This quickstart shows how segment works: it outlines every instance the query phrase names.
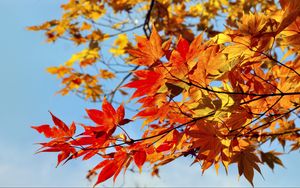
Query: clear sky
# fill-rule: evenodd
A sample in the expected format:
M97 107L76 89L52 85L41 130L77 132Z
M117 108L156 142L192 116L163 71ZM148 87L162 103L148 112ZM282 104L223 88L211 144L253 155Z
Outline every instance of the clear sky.
M49 110L66 122L79 121L83 119L85 108L100 108L99 104L88 103L72 95L65 97L53 94L59 89L59 81L53 76L46 73L45 68L52 65L57 65L67 60L76 49L69 42L59 41L55 45L45 43L43 34L25 30L26 26L37 24L50 19L59 17L61 11L58 5L64 1L42 0L0 0L0 21L1 25L0 34L0 53L1 57L0 80L2 85L0 95L0 118L1 122L0 141L0 187L19 186L39 187L44 186L50 187L57 186L91 186L92 184L85 179L86 172L97 163L98 159L88 162L83 162L79 160L71 161L64 166L56 167L56 155L47 153L35 155L34 153L38 147L35 142L42 141L42 137L29 127L50 122ZM146 165L142 174L128 172L124 179L121 174L115 185L136 186L144 187L163 186L179 187L188 186L228 186L250 186L242 176L238 182L236 166L232 166L228 177L223 170L217 176L213 169L209 170L202 176L199 165L190 166L192 158L185 158L161 168L161 178L152 178ZM274 173L268 168L262 167L263 178L257 173L253 182L257 186L268 186L275 187L300 186L299 176L300 160L299 151L282 157L285 168L276 166ZM112 186L112 182L106 182L105 186ZM138 131L140 125L136 125Z

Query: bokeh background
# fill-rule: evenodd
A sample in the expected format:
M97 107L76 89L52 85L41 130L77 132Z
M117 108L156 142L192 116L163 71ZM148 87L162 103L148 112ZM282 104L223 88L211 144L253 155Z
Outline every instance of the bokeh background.
M44 71L49 66L57 65L68 60L72 53L76 52L76 48L70 43L66 41L58 41L54 44L47 44L42 33L27 31L25 27L41 23L47 20L59 17L61 13L60 4L65 1L41 0L0 0L0 73L0 122L1 126L0 135L0 187L91 187L94 183L88 181L85 177L88 170L98 162L97 158L89 162L78 160L74 160L56 168L56 154L34 154L39 146L33 143L42 141L43 137L29 127L52 122L48 112L49 110L69 124L74 120L78 122L84 119L85 108L100 108L100 104L93 104L71 95L64 97L54 94L59 88L59 80ZM228 176L223 170L217 175L213 168L206 171L203 176L199 165L190 166L192 158L184 158L167 165L159 170L161 178L151 177L149 168L145 165L143 174L127 172L124 178L121 174L114 185L110 180L99 186L116 186L153 187L157 186L178 187L233 187L250 186L242 176L239 180L236 166L232 166ZM268 167L262 167L263 178L259 173L255 174L254 184L258 187L299 187L300 152L295 152L281 157L286 168L276 166L273 173ZM134 125L138 131L139 125Z

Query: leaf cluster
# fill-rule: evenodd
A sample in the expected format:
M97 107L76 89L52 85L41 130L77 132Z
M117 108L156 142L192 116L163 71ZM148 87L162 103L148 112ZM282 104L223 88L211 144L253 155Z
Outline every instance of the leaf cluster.
M41 152L58 152L58 164L80 157L85 161L97 155L102 158L98 165L89 171L88 177L99 172L95 186L113 176L114 181L121 171L126 171L133 163L141 171L144 164L149 163L153 170L151 175L158 175L159 167L171 162L180 157L192 156L192 163L200 163L203 172L213 166L217 172L221 164L226 171L233 164L237 164L239 176L243 175L253 185L254 171L261 173L260 165L267 164L273 171L275 164L284 166L278 156L283 154L277 151L266 151L261 145L277 142L291 151L300 149L299 129L294 120L299 117L300 99L300 60L299 56L300 10L300 0L280 0L279 5L272 1L239 1L235 2L224 0L205 1L157 0L103 1L71 0L63 6L64 12L61 20L50 21L38 26L31 26L30 30L45 30L48 41L52 42L60 38L69 40L78 45L89 45L85 49L75 54L64 65L48 68L49 73L59 76L65 86L59 93L65 94L72 91L87 99L91 99L95 102L102 101L102 110L86 109L87 113L94 125L89 125L71 123L70 128L52 114L54 126L46 125L32 127L51 140L41 144ZM133 117L125 118L125 109L127 104L122 104L116 109L112 106L117 92L137 102L140 106ZM138 118L143 120L143 135L136 139L126 131L126 127L134 123ZM101 53L104 42L116 37L109 51L113 60L106 61ZM99 82L104 79L118 79L121 81L107 93ZM146 36L135 36L135 43L126 33L143 27ZM145 15L143 24L136 26L131 12ZM220 30L215 22L219 18L223 18L227 26ZM90 67L96 67L96 75L84 72ZM76 126L82 126L84 131L75 135ZM105 21L112 24L108 27L116 34L109 34ZM128 15L129 20L119 20L119 15ZM109 11L114 12L114 18L107 16ZM202 31L201 35L195 35L196 31ZM153 23L150 36L150 24ZM80 67L77 71L74 64Z

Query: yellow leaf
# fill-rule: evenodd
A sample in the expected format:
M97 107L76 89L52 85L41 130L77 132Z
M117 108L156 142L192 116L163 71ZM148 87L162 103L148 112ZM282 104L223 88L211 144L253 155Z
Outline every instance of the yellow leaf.
M127 47L128 43L129 42L126 34L121 34L117 36L119 37L114 41L113 47L110 50L110 51L114 56L118 56L124 54L125 52L125 48Z
M110 79L115 78L115 74L107 70L103 69L101 69L100 72L100 77L104 79Z
M64 77L65 74L67 74L71 73L72 69L61 65L57 67L50 67L46 69L48 73L49 72L51 74L57 74L57 75L59 78Z
M219 98L222 103L221 107L223 108L221 109L226 109L231 106L234 105L235 101L233 99L229 94L223 93L216 93L217 97ZM223 90L217 87L213 87L214 92L215 91L222 92ZM231 91L226 90L229 88L227 88L224 90L229 92ZM226 84L225 84L225 85L229 86Z
M218 44L222 44L227 42L231 42L232 41L231 37L225 34L221 33L212 38L212 40Z
M65 63L66 66L73 66L74 63L78 61L79 62L86 60L90 60L89 61L93 60L93 62L89 62L88 64L92 64L94 62L98 59L100 58L99 53L99 48L95 48L91 49L88 48L83 50L82 51L72 55L72 57L66 62ZM88 63L84 63L80 65L83 66L87 64Z

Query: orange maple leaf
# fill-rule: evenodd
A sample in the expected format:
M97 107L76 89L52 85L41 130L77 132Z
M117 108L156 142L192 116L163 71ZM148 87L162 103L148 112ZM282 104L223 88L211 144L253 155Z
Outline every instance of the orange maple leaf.
M164 53L162 46L162 41L155 28L153 26L151 35L149 39L142 37L138 36L136 37L138 49L132 50L128 50L128 51L134 58L131 62L132 64L149 66L153 64L157 61L162 57L163 57Z

